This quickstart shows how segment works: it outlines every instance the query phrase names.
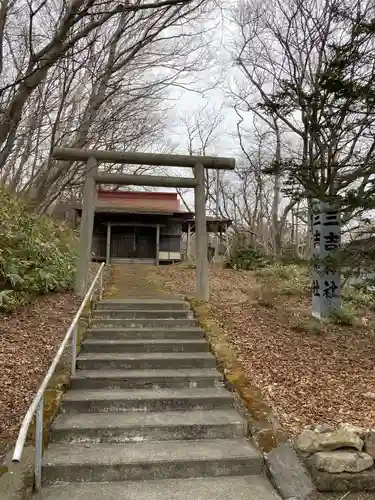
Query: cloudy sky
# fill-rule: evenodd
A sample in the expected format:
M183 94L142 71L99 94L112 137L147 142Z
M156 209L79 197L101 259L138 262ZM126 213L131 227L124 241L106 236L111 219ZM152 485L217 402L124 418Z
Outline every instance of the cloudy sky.
M236 135L237 116L233 109L228 92L236 71L232 61L233 45L233 26L228 18L220 11L210 27L206 36L210 42L209 46L211 62L208 68L194 75L195 83L191 84L191 75L187 75L185 79L179 81L182 87L170 87L169 92L170 100L168 104L169 109L168 124L161 147L163 152L167 141L167 151L177 154L188 154L188 138L184 120L194 121L196 115L200 116L218 112L222 115L222 121L214 133L215 139L208 148L207 154L215 156L226 156L238 159L241 153ZM192 176L191 169L171 169L163 169L163 173L169 175ZM184 199L193 207L194 197L191 189ZM226 177L231 175L230 172L220 174ZM247 120L250 128L251 121L249 116ZM164 188L159 188L164 191L169 191ZM206 108L201 114L199 111ZM199 147L197 142L195 148Z
M187 153L187 147L186 130L183 124L179 123L179 117L192 116L205 107L213 112L221 110L223 121L215 134L217 138L210 148L209 154L220 156L235 156L239 154L238 142L235 137L237 118L228 96L228 89L234 77L235 71L232 60L233 46L233 25L230 21L229 14L218 10L216 20L206 35L210 43L211 63L208 69L199 73L196 84L186 84L187 90L177 88L171 89L170 94L173 99L174 105L172 112L173 118L167 132L168 139L176 146L176 153Z

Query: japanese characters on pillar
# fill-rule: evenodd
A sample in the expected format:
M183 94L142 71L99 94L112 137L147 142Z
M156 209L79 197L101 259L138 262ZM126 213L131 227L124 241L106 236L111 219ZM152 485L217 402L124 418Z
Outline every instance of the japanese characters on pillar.
M341 245L341 233L340 212L338 208L330 204L314 200L313 207L312 232L313 232L313 257L312 282L312 315L319 319L326 317L331 311L340 309L340 271L337 264L336 254Z

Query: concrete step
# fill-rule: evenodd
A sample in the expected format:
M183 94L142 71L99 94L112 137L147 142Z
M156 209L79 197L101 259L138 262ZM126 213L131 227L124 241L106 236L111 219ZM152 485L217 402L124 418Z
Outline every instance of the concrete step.
M189 388L220 387L223 383L223 377L221 373L215 369L211 368L201 369L179 369L169 370L165 369L153 370L80 370L76 371L76 375L71 379L71 389L137 389L180 388Z
M169 310L165 309L159 310L122 310L110 309L106 310L104 309L94 310L93 318L108 319L108 318L121 319L138 319L151 318L160 319L169 318L173 319L184 318L186 319L194 317L192 312L188 309L183 309Z
M180 478L230 476L242 476L246 474L260 474L263 469L263 461L261 453L248 441L244 439L231 439L225 440L218 439L214 440L186 441L170 441L118 444L50 444L43 458L43 469L42 476L44 485L62 482L93 482Z
M107 299L100 301L97 305L97 310L108 310L112 309L117 310L161 310L165 309L170 310L187 310L191 308L188 302L181 300L157 299L127 299L117 300Z
M108 483L108 482L62 484L45 487L40 493L36 495L35 500L91 500L281 500L281 498L275 491L265 477L258 475L247 476L184 479L166 479L146 481L133 481Z
M103 339L122 340L151 339L195 339L204 338L203 331L197 327L158 328L116 328L112 327L108 328L99 328L95 327L88 330L86 338L89 339Z
M118 443L168 440L215 439L235 439L245 436L245 423L234 409L221 410L194 411L180 412L152 412L104 413L60 414L54 422L51 437L51 442L80 443L88 442L95 443Z
M69 390L62 399L62 412L67 413L110 412L127 412L142 411L146 412L200 410L224 409L233 407L233 398L230 392L222 388L206 388L202 389L161 389L139 390Z
M88 353L91 352L109 353L116 352L118 353L123 352L133 352L137 353L146 352L208 352L210 347L204 338L195 340L194 339L168 340L163 339L139 340L108 340L88 339L83 342L82 347L83 351Z
M275 491L265 477L258 475L247 476L182 479L166 479L146 481L134 481L107 483L109 482L53 485L45 488L33 500L160 500L281 500L281 498Z
M115 369L160 369L205 368L212 368L216 367L216 361L211 353L135 353L131 354L125 353L81 353L77 359L77 365L78 369L86 370Z
M93 316L93 327L118 328L120 327L125 328L135 328L133 329L142 328L174 328L181 327L186 328L193 327L197 327L198 323L196 319L178 318L163 318L165 319L149 318L126 319L110 318L103 319Z

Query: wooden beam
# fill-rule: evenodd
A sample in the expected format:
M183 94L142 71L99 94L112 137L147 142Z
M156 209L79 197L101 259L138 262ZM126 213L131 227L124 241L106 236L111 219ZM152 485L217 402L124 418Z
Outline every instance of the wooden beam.
M172 177L141 175L115 174L107 173L99 173L95 179L98 184L133 185L142 186L167 187L190 188L194 188L196 185L196 180L192 178Z
M204 168L232 170L235 168L235 158L202 156L179 155L163 154L142 153L134 152L112 151L82 149L68 148L54 148L52 155L55 159L61 160L78 161L87 161L91 156L100 162L145 165L177 167L193 167L199 162Z
M116 226L135 227L133 226L142 227L152 227L156 228L159 224L160 227L166 226L166 224L148 223L140 223L137 221L135 222L110 222L111 226Z
M205 181L204 168L202 164L197 164L194 169L194 172L197 183L195 190L195 222L196 232L195 236L196 242L196 293L199 299L205 301L209 300L208 264L207 256L208 248L207 232L206 221L205 192Z
M111 223L108 222L107 225L107 232L106 251L106 263L107 265L110 264L110 259L111 241Z
M83 195L83 202L80 229L79 256L77 265L75 287L75 291L79 296L84 297L86 293L89 267L91 260L93 225L94 221L96 188L95 177L97 170L97 159L90 157L87 162L87 167Z

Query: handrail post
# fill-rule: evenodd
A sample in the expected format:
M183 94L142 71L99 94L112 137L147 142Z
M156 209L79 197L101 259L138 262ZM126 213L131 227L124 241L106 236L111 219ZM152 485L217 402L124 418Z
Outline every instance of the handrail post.
M44 394L38 404L36 411L36 424L35 447L35 464L34 468L35 486L36 491L40 491L42 479L41 475L42 463L43 437L43 418L44 398Z
M94 290L93 290L90 295L89 300L89 316L88 323L91 327L93 312L94 307L93 298Z
M99 300L101 300L103 295L103 287L104 275L103 277L104 271L104 266L101 270L100 277L100 287Z
M76 371L76 367L77 347L77 341L78 327L78 323L76 323L73 330L72 339L72 351L71 370L71 377L75 376Z

